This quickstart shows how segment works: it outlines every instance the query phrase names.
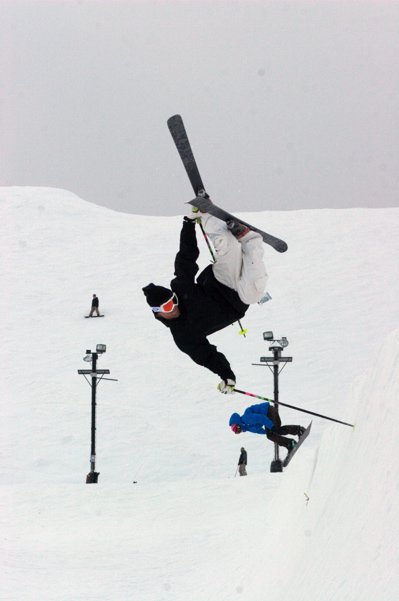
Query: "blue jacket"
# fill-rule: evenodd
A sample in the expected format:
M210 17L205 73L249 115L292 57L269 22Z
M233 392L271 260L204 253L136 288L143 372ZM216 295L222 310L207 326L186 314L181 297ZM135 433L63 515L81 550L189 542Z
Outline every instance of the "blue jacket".
M275 426L274 422L266 415L270 406L268 402L253 405L247 408L242 416L237 413L233 413L230 418L229 425L238 424L241 428L243 432L249 431L250 432L264 435Z

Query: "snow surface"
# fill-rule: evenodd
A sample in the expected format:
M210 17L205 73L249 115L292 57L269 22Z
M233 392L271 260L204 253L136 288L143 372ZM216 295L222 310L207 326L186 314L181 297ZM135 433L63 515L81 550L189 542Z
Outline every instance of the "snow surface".
M354 429L314 417L312 433L284 473L270 474L274 445L257 435L234 436L228 427L229 415L255 402L239 394L227 398L216 392L217 377L177 351L167 331L154 321L140 289L150 281L169 284L182 218L126 215L85 202L71 193L54 188L0 188L1 236L2 392L1 491L2 601L230 601L235 599L253 601L394 601L399 591L398 433L399 353L398 304L399 209L312 210L292 212L241 213L242 217L287 240L290 250L282 256L265 246L272 301L249 309L243 324L250 330L245 340L234 325L211 338L229 358L241 389L267 396L273 396L272 376L268 368L251 366L269 352L261 333L272 328L276 336L287 336L290 343L285 352L295 358L280 375L280 400L357 425ZM118 382L101 382L98 389L97 452L98 485L86 485L90 451L90 388L76 370L89 367L81 358L99 342L108 346L97 367L109 369ZM248 450L248 478L234 477L241 445ZM94 291L99 297L104 319L85 320ZM282 422L308 424L311 416L285 409ZM200 236L201 268L209 263L208 252Z

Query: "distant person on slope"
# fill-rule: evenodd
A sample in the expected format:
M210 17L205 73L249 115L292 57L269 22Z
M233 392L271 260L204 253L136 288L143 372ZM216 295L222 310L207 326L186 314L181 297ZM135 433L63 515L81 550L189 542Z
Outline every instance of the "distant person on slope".
M242 416L237 413L233 413L230 418L229 423L232 431L236 434L243 432L249 432L264 435L270 440L286 448L289 452L296 446L296 442L291 438L286 438L286 434L300 437L306 429L298 425L291 425L281 426L281 420L275 407L271 406L268 402L258 404L254 405L247 408Z
M99 309L99 298L95 295L97 294L93 294L93 296L91 304L91 310L89 316L89 317L93 317L93 316L95 312L97 316L100 316Z
M184 220L180 236L180 247L175 259L175 277L168 288L151 283L144 287L143 291L156 319L169 329L178 348L190 356L193 361L218 375L222 379L217 388L224 394L233 393L236 382L236 377L225 355L207 340L208 336L234 323L243 317L250 304L258 302L264 293L267 277L266 271L263 261L263 245L261 236L237 221L231 221L228 228L226 223L208 214L191 212ZM204 230L214 246L216 254L216 262L203 270L195 281L195 277L199 269L196 261L199 255L195 227L199 214Z
M239 475L242 476L247 476L246 468L247 464L247 452L244 447L241 447L241 453L238 462L238 467Z

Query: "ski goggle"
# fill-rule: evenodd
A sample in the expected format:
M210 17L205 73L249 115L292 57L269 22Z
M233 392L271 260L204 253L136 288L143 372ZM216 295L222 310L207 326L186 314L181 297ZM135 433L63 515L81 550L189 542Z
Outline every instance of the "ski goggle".
M151 307L151 308L154 313L163 312L168 313L173 311L174 307L178 305L178 299L175 293L173 293L173 296L168 300L162 304L158 307Z
M241 433L242 429L241 428L238 424L234 424L231 426L231 430L236 434L237 434Z

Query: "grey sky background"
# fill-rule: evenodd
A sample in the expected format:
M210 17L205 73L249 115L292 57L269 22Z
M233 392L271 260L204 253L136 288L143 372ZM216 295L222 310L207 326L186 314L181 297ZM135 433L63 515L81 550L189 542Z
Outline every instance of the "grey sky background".
M154 215L180 214L193 193L166 125L167 117L179 112L183 116L206 188L215 202L233 211L358 207L390 207L399 205L399 2L275 2L110 1L2 0L0 4L1 73L1 185L53 186L71 190L84 199L125 212Z

